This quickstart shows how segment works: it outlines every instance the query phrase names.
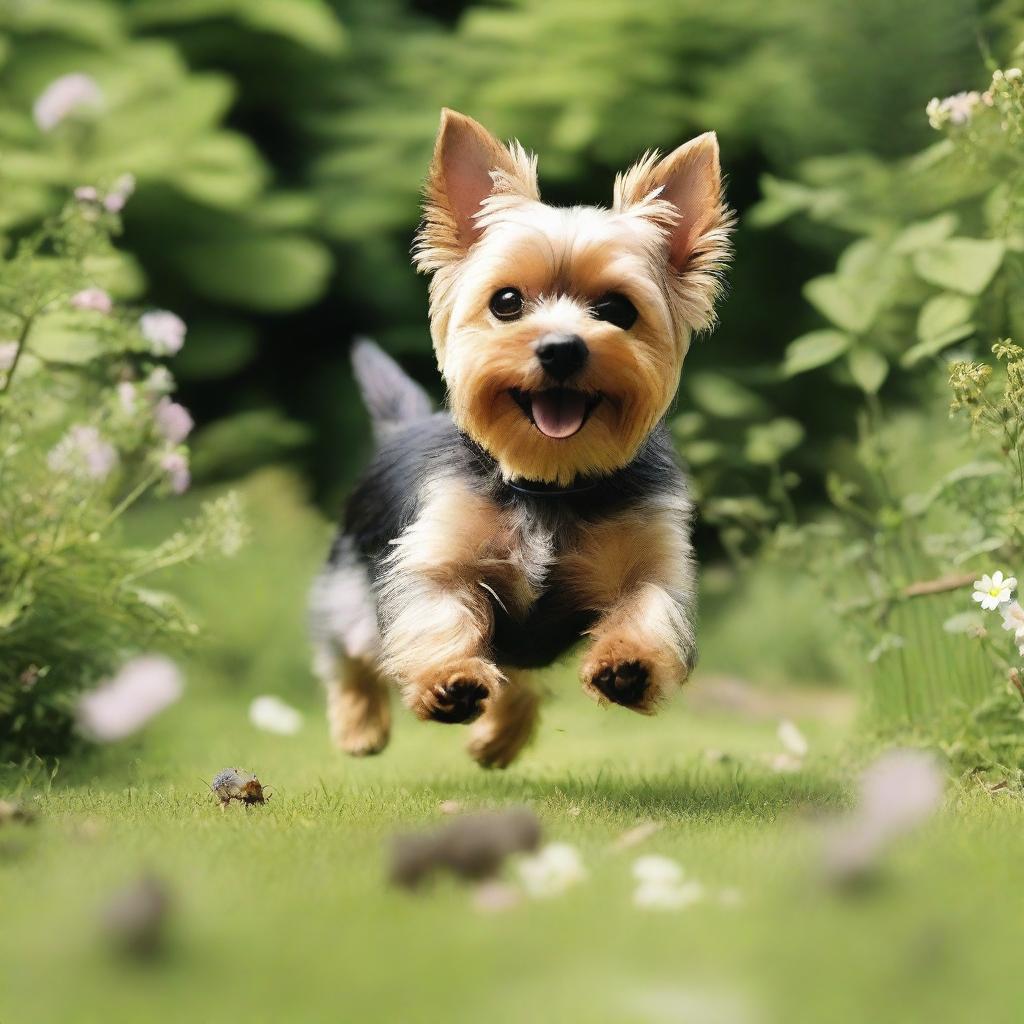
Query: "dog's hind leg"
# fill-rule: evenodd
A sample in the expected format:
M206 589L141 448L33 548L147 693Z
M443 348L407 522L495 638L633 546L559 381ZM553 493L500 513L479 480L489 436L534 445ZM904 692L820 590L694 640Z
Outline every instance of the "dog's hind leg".
M518 670L504 670L508 681L489 701L483 714L472 726L467 750L477 763L486 768L507 768L532 739L539 717L539 697L529 682L529 673Z
M349 657L343 654L335 659L330 673L324 680L327 696L328 725L332 740L336 746L353 756L365 756L378 753L386 747L390 733L390 710L387 683L379 674L375 666L366 659Z
M379 642L375 606L366 571L355 555L347 538L342 537L333 552L331 561L314 584L310 601L310 620L314 651L313 669L326 688L329 729L334 744L351 755L362 756L378 753L387 745L390 732L390 713L388 685L378 666Z

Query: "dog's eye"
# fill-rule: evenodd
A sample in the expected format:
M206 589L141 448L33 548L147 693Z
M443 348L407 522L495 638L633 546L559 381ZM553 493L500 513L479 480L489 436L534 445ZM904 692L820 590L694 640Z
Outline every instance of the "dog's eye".
M638 318L638 313L634 305L624 296L618 293L610 292L598 298L593 307L593 314L599 320L606 321L624 330L631 328Z
M523 295L516 288L506 287L499 290L491 297L489 307L492 314L498 319L504 321L516 320L522 315L524 304Z

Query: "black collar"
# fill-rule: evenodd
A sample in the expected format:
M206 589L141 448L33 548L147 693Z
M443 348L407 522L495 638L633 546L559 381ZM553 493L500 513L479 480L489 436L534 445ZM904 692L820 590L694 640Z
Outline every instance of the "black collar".
M588 480L581 482L575 482L571 485L564 487L549 483L533 481L522 481L516 482L509 480L504 483L516 493L532 497L561 497L577 495L595 490L600 484L602 480Z

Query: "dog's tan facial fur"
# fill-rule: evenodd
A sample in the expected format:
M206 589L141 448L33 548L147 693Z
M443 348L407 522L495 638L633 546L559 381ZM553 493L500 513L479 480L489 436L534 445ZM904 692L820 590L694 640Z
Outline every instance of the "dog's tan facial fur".
M728 212L722 201L717 142L713 134L701 135L661 160L651 153L616 180L613 208L552 208L539 201L535 161L516 142L505 148L480 125L461 114L444 111L427 186L424 225L414 251L418 268L431 274L431 330L439 365L448 385L450 407L456 424L494 457L505 477L566 484L581 476L607 473L627 465L672 402L692 332L710 327L720 285L719 270L727 254ZM514 392L534 393L552 386L535 354L540 338L554 334L579 336L589 349L587 362L569 384L595 403L582 427L570 437L549 437L535 426L514 398ZM593 302L610 292L626 296L638 311L636 323L626 330L593 316ZM488 308L493 293L508 286L520 290L525 301L522 317L512 322L500 322Z

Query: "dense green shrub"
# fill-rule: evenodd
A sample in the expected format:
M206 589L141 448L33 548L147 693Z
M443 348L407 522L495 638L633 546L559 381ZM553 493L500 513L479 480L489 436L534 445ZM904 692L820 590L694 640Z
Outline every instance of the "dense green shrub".
M1019 567L1024 557L1024 351L1004 339L1024 331L1024 72L996 70L987 89L930 101L926 116L943 138L916 156L890 165L868 157L816 161L799 182L766 182L766 199L755 214L764 222L799 211L860 235L840 256L834 272L808 281L804 295L830 323L795 340L788 346L782 370L792 378L815 374L830 393L842 388L861 395L856 446L839 450L826 482L836 515L799 527L786 492L785 456L797 433L782 432L764 445L780 516L790 521L772 532L773 511L754 498L745 506L711 503L738 547L744 537L771 535L775 549L784 549L826 585L842 618L857 628L874 669L870 675L872 705L883 722L923 723L983 713L1006 687L1011 662L990 642L985 650L970 642L991 632L970 609L971 582L989 570ZM948 419L949 400L937 391L948 379L955 412L969 413L971 435ZM893 413L910 396L918 412ZM993 663L1000 668L998 685L993 683Z
M151 547L127 547L120 540L120 518L146 493L180 493L189 487L188 451L184 443L193 423L187 411L170 397L175 382L161 360L182 347L186 325L172 313L152 310L142 314L116 302L103 286L118 275L119 263L109 242L132 183L123 177L105 191L80 186L76 198L0 260L0 436L0 761L61 753L71 745L75 696L139 649L180 647L195 630L183 608L167 594L153 588L159 571L216 551L233 552L240 544L242 529L235 501L228 496L201 508L196 518Z

